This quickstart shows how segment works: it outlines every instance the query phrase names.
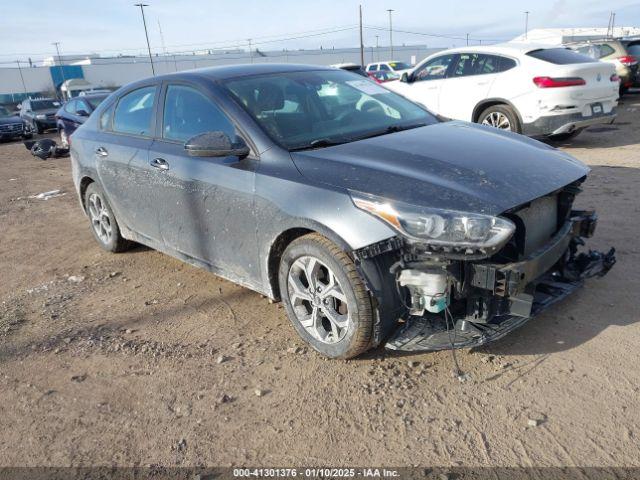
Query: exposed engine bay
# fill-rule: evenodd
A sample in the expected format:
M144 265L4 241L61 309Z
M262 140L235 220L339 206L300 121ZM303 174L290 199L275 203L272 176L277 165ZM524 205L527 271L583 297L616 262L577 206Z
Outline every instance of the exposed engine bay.
M393 258L388 273L394 276L398 299L401 304L401 323L387 340L386 348L397 350L427 351L478 346L500 338L521 325L546 308L567 296L581 286L586 278L605 275L615 263L615 251L612 247L606 254L593 251L579 252L585 239L593 236L598 218L593 211L572 210L573 202L580 190L578 181L562 189L502 214L516 225L515 232L499 250L483 255L477 251L461 251L439 246L435 248L422 242L416 242L398 237L356 252L357 258L364 259Z

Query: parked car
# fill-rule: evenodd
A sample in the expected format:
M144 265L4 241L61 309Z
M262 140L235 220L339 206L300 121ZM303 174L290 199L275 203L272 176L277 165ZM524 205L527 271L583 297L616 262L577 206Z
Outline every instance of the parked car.
M19 138L27 139L32 137L32 133L28 124L27 124L18 116L12 113L4 107L0 105L0 141L11 140Z
M62 147L68 147L71 134L82 124L83 124L90 115L104 99L108 97L108 94L102 93L103 94L86 95L77 97L69 100L56 112L55 116L57 124L57 128L60 134Z
M410 71L413 67L409 64L404 62L394 61L387 61L385 62L379 62L369 63L365 69L367 73L380 72L391 72L396 74L400 76L403 73Z
M36 99L25 99L20 105L20 116L25 122L29 124L32 131L39 134L43 133L46 130L56 128L56 123L55 114L61 104L58 100L49 98L40 98Z
M401 77L397 74L392 72L386 71L376 71L368 73L368 76L378 83L385 83L391 81L396 81Z
M562 140L574 136L588 126L613 122L616 116L619 80L612 65L599 62L565 48L543 48L528 44L511 43L501 45L469 47L444 51L428 57L397 82L388 83L389 88L447 118L474 122L532 136L547 136Z
M353 63L341 63L337 64L330 65L331 67L351 72L366 77L368 76L366 72L363 69L361 65Z
M623 39L621 41L627 51L628 54L638 60L640 59L640 40L639 37ZM640 64L636 71L635 77L633 80L633 87L640 87Z
M567 47L577 52L597 60L613 64L620 79L620 95L624 94L637 80L638 72L638 58L633 55L629 54L625 46L620 40L610 39L603 39L605 40L590 41L566 44Z
M526 137L463 122L442 122L422 107L373 82L336 69L302 65L252 64L194 70L150 78L125 86L105 100L75 133L71 147L73 182L97 243L106 250L119 253L137 241L283 302L291 323L302 339L327 357L351 358L387 340L389 349L430 350L478 345L498 338L581 285L585 277L604 274L614 262L614 254L576 253L584 238L592 235L597 221L593 212L573 211L573 202L590 169L566 153Z

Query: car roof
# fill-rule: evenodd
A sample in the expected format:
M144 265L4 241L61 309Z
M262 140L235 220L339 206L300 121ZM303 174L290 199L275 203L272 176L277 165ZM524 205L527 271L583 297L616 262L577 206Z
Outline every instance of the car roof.
M210 67L173 73L155 77L159 79L167 79L178 78L182 79L189 78L194 78L213 80L225 80L233 78L265 74L273 74L304 71L311 71L326 70L331 71L336 69L326 66L299 64L287 64L264 63L260 64L244 64Z
M510 42L491 45L484 45L460 47L438 52L433 56L445 53L460 53L464 52L483 53L491 53L511 55L522 55L539 49L564 48L561 46L554 46L522 42Z

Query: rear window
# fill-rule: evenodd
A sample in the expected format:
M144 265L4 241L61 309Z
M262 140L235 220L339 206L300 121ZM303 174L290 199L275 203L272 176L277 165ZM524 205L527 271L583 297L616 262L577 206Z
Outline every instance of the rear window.
M629 43L626 48L629 55L640 57L640 42L636 42L632 43Z
M528 56L557 65L577 64L584 63L589 63L593 62L593 59L589 57L565 48L552 48L550 49L541 49L532 51L527 53Z

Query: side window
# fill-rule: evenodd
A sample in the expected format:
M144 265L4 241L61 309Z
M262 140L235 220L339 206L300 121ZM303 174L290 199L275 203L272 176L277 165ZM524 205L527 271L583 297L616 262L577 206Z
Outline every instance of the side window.
M447 71L455 55L445 55L433 59L421 66L414 74L414 81L421 81L442 79L446 77Z
M375 65L370 65L367 67L367 71L370 72L371 72L375 71L377 66Z
M599 58L602 58L610 55L614 53L615 51L610 45L604 44L600 46Z
M68 101L64 108L65 111L71 114L75 114L76 112L76 103L78 103L74 100Z
M111 127L112 127L111 121L113 116L113 113L115 108L115 104L111 105L108 109L103 112L100 118L100 129L102 130L106 130L108 131L112 129Z
M499 70L500 72L504 72L516 67L517 66L517 62L513 59L504 57L500 57Z
M458 59L453 69L451 77L455 77L468 76L475 75L479 73L479 64L483 56L476 53L462 53L458 55Z
M76 113L82 111L86 112L87 113L91 113L91 109L90 108L85 101L81 100L77 100L79 101L76 101L76 105L75 110L76 108Z
M151 123L156 87L152 86L138 89L127 94L120 98L115 109L113 124L113 130L117 132L148 136L151 134Z
M198 134L213 131L223 131L234 141L235 129L232 123L220 109L208 98L193 88L179 85L169 85L166 94L163 121L163 137L170 140L175 140L183 142Z
M391 70L388 65L384 64L379 64L379 71L389 71Z

